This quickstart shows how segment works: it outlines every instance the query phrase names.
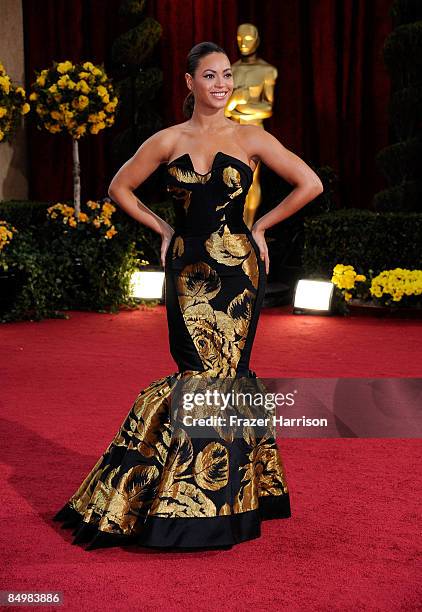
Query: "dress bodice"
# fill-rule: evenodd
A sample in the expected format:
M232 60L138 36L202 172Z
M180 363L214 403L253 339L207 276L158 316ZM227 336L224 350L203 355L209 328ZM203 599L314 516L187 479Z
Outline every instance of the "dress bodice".
M250 232L243 219L245 199L253 179L253 172L249 165L235 157L222 152L216 152L211 169L205 174L201 174L195 171L190 155L186 153L167 164L167 189L173 200L176 215L175 222L175 232L180 235L190 236L210 234L215 231L223 224L227 225L230 232Z

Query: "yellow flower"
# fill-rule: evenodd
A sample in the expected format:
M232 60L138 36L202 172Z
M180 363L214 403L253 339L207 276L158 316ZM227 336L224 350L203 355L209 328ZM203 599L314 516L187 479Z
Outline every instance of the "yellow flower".
M108 239L112 238L116 233L117 235L117 231L113 225L106 233L105 236Z
M358 282L362 282L366 281L366 276L364 275L356 275L355 281L356 280Z
M106 202L107 203L104 203L102 208L105 215L111 215L114 211L115 213L116 209L115 206L110 203Z
M70 75L66 74L59 78L58 82L57 80L57 84L61 89L66 88L71 90L75 88L76 84L69 76Z
M70 78L68 74L66 74L64 75L58 79L57 83L58 87L62 88L66 86L68 81L70 80Z
M98 228L101 226L101 222L99 218L97 216L92 222L95 227Z
M79 126L78 126L75 132L76 136L78 137L83 136L86 132L86 127L85 125L81 125Z
M86 81L85 80L81 80L80 82L76 84L76 89L79 91L81 91L81 93L86 94L90 92L90 89Z
M97 123L92 125L91 124L90 131L93 134L98 134L98 132L106 127L105 123L100 121L100 122Z
M90 73L82 71L78 73L78 77L81 79L86 79L90 77Z
M7 114L7 109L4 107L0 107L0 118L1 118Z
M19 87L21 86L17 87L15 91L23 97L25 97L25 90L21 87Z
M32 92L29 97L29 100L32 101L33 101L37 100L38 96L38 94L36 92Z
M49 132L50 131L52 133L57 133L61 131L61 126L57 124L53 124L47 123L45 124Z
M89 114L88 117L88 122L92 123L96 123L97 121L97 115L95 114Z
M100 204L94 201L91 201L91 200L87 202L87 206L92 209L95 209L100 208Z
M10 92L10 78L6 75L4 76L0 76L0 86L6 94L9 94Z
M69 226L74 227L78 226L77 225L77 223L75 219L76 218L71 217L70 216L68 222Z
M62 114L58 111L55 110L50 113L51 118L57 120L61 120L62 116Z
M0 132L0 143L4 138L4 133L1 129Z
M52 93L56 93L58 92L57 87L57 86L58 85L55 84L51 85L48 89L48 91Z
M24 103L23 107L22 105L21 113L23 114L27 114L30 110L30 105L28 103Z
M370 293L376 297L380 297L383 295L390 295L396 303L400 301L404 295L408 296L421 294L421 286L422 270L409 270L397 268L393 270L386 270L382 272L371 281Z
M46 79L44 75L41 74L41 75L36 78L36 84L40 86L40 87L44 87L46 83Z
M82 212L80 212L78 218L80 222L87 222L89 218L87 214Z
M346 301L348 301L352 299L353 295L350 293L346 291L345 290L344 296Z
M82 110L87 107L89 103L89 99L88 97L84 95L80 95L77 99L73 100L72 105L75 108Z
M57 65L57 71L62 74L67 72L71 70L74 67L72 63L73 62L67 61L63 62L62 62Z
M99 96L103 98L103 97L108 96L108 92L106 88L102 85L101 85L97 87L97 92Z
M94 65L90 62L88 61L83 64L83 68L84 68L91 71L94 69Z

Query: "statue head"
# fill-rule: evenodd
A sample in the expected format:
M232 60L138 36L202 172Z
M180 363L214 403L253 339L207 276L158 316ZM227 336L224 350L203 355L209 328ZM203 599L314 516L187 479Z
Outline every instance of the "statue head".
M258 31L255 25L249 23L245 23L238 26L237 35L237 40L239 49L242 55L250 55L254 53L258 47L260 41Z
M199 100L208 107L217 108L224 108L233 91L233 77L230 61L224 49L212 42L205 41L197 44L190 51L187 57L187 70L185 74L186 83L190 91L183 104L183 110L185 117L189 118L192 116L195 103Z

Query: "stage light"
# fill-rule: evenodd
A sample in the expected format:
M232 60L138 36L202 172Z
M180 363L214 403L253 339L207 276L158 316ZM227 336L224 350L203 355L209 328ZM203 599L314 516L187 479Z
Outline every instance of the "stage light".
M293 314L329 314L331 309L331 304L334 287L333 283L329 281L308 280L300 279L297 284L294 295L293 310Z
M142 270L138 270L133 273L130 280L131 290L131 296L137 299L156 299L161 300L163 296L164 282L164 271Z

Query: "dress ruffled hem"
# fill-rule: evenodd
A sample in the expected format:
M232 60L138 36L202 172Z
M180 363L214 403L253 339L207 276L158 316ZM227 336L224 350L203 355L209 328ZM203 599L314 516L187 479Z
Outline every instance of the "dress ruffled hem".
M190 551L228 549L239 543L261 537L261 522L265 520L289 518L291 514L289 495L285 494L278 496L263 496L259 498L259 508L241 513L213 517L193 518L173 518L154 516L148 516L140 532L135 535L127 535L110 533L99 530L96 524L85 522L81 514L68 504L62 507L53 518L53 521L62 522L62 529L73 529L73 539L72 544L78 545L89 543L85 550L131 545L150 548L183 551Z

